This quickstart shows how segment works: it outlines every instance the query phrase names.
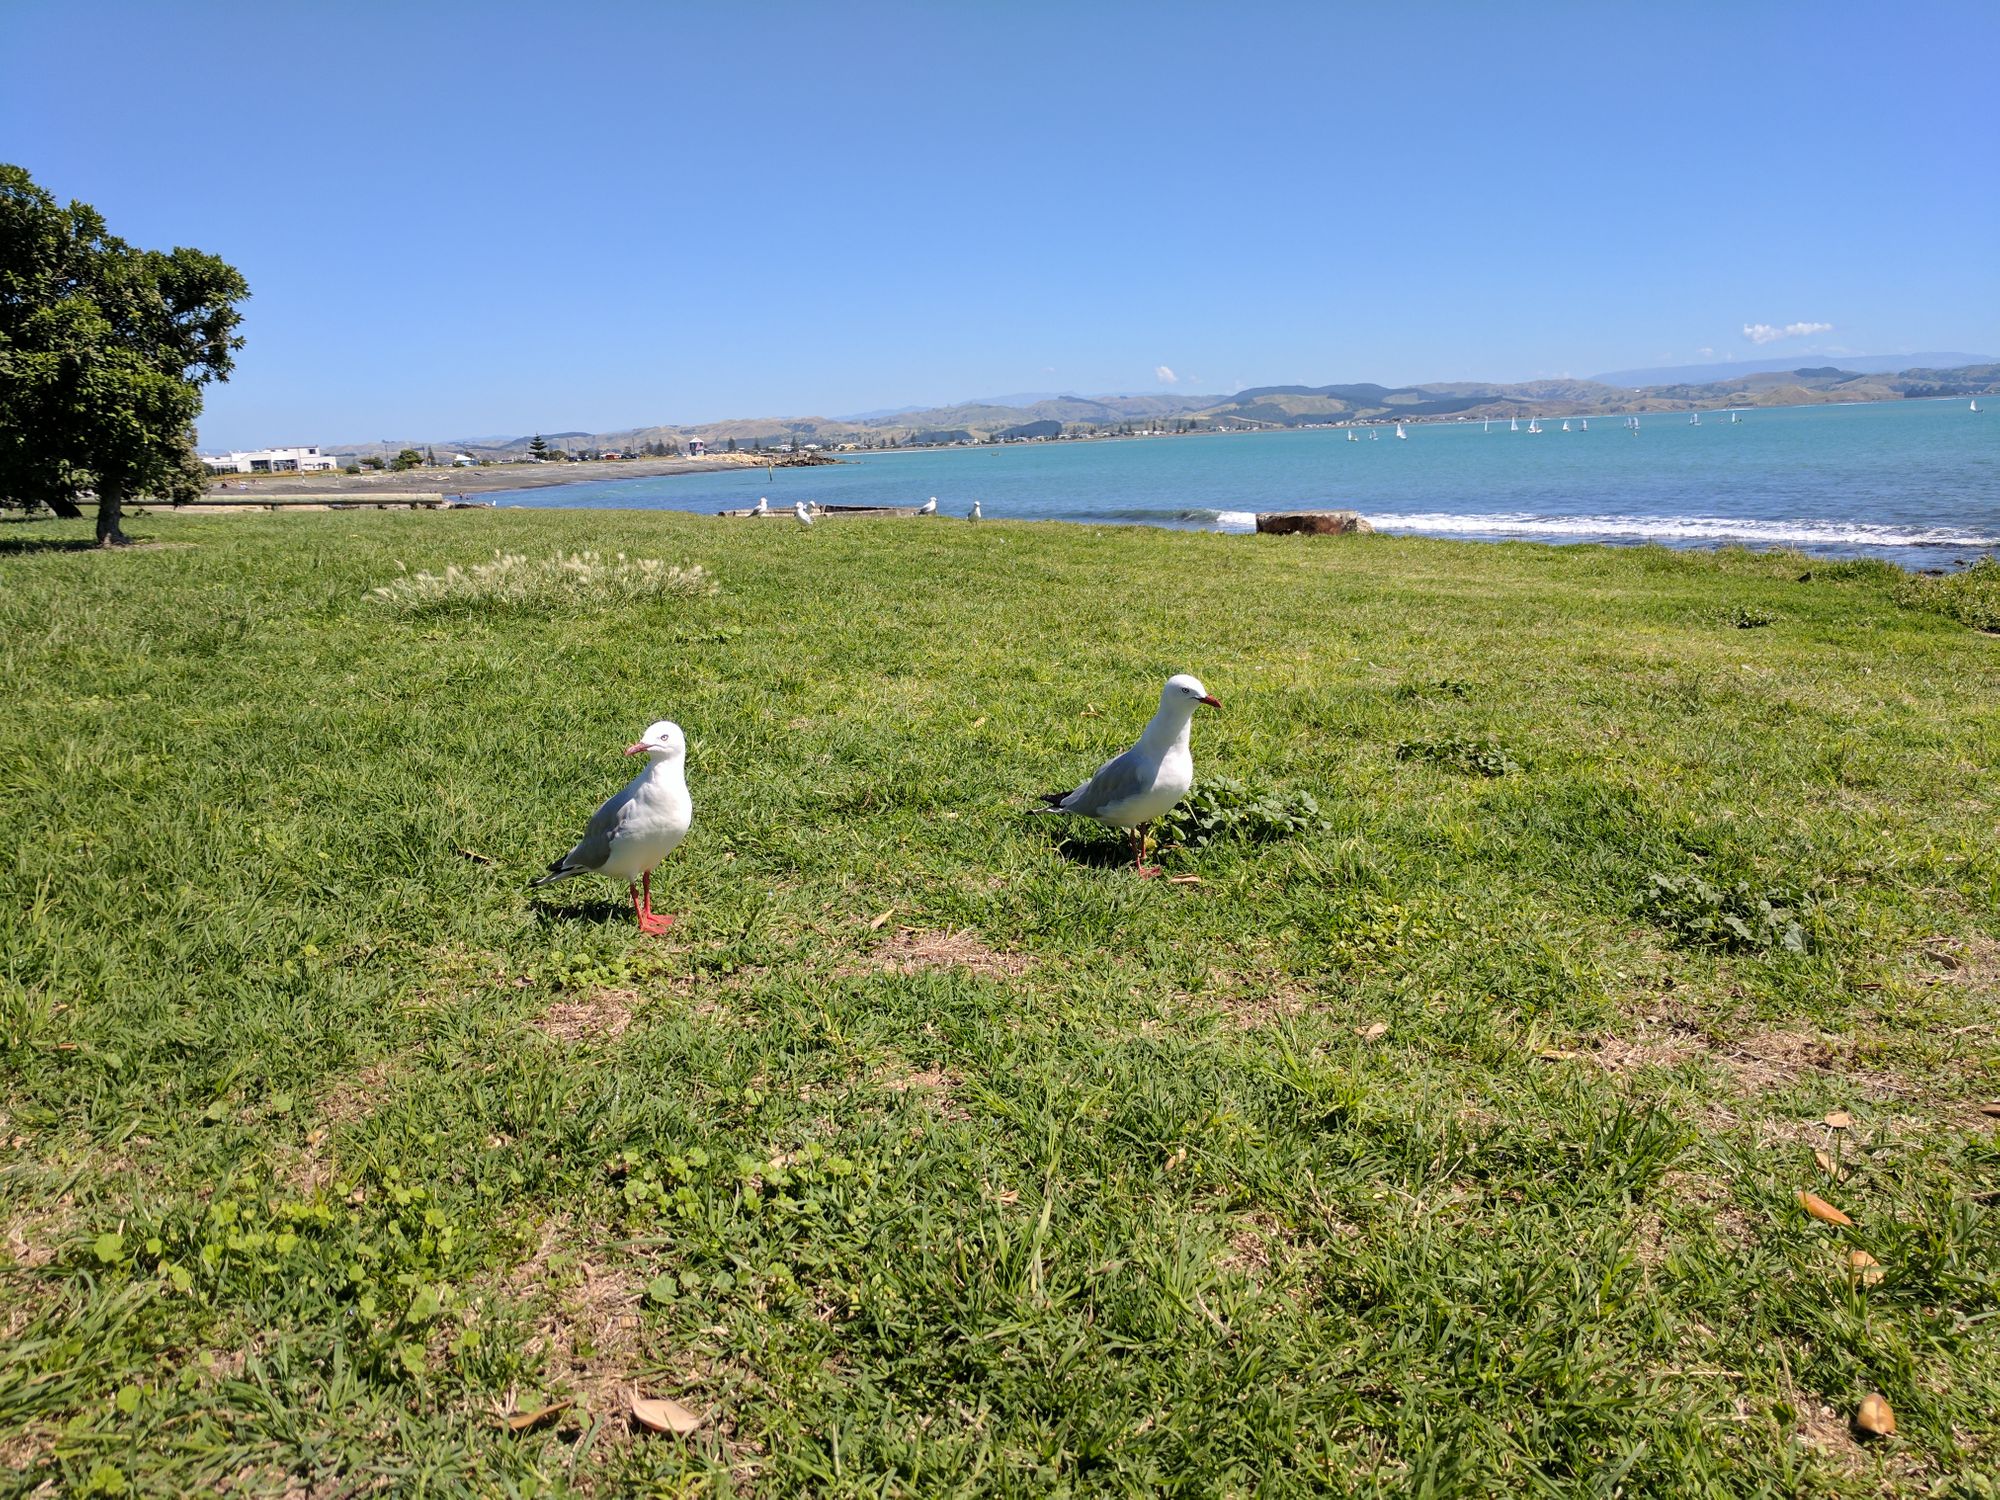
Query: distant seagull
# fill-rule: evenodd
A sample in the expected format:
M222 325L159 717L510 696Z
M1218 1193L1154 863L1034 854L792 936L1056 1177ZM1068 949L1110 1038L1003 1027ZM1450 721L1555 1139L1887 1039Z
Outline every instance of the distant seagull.
M801 526L810 527L815 523L804 500L797 500L794 507L794 517Z
M1043 795L1048 806L1035 812L1062 812L1088 817L1110 828L1130 831L1135 868L1143 878L1159 873L1144 862L1146 825L1170 811L1191 789L1194 774L1189 741L1192 716L1197 705L1222 706L1193 675L1179 674L1166 680L1158 709L1135 745L1101 766L1090 780L1071 791Z
M976 522L982 519L981 503L975 499L968 513L968 520Z
M681 728L669 720L652 723L640 740L626 748L626 755L647 754L648 766L597 809L589 821L582 838L530 886L542 886L582 875L600 875L626 881L640 931L649 934L663 934L675 919L671 915L655 914L650 907L650 872L681 843L692 823L692 805L685 778L685 739Z
M755 508L753 513L759 516L765 516L771 513L767 497L760 497Z
M925 504L919 507L916 513L920 515L933 515L937 513L938 507L937 497L931 496Z

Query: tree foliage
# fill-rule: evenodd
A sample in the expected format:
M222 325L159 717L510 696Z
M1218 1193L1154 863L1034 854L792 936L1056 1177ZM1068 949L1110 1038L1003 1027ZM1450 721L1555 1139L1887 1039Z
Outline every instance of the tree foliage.
M108 232L101 214L82 202L61 205L21 167L0 163L0 505L44 505L72 519L84 493L97 494L99 543L123 542L120 519L125 501L142 494L183 501L202 494L207 478L194 454L193 425L202 407L202 386L232 372L240 303L250 295L242 274L214 255L182 246L170 252L139 250Z
M406 447L397 453L390 465L393 470L401 472L416 469L424 464L424 456L415 449Z

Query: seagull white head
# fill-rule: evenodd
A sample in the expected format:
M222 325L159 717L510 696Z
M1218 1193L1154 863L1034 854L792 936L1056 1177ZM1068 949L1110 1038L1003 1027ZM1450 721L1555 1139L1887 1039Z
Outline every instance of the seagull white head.
M1196 705L1204 705L1218 708L1222 706L1219 699L1209 693L1202 682L1191 674L1176 674L1168 679L1163 689L1161 703L1163 709L1171 705L1183 706L1190 714Z
M685 754L686 743L682 729L673 721L657 721L648 727L640 740L626 747L625 754L630 755L645 754L653 760L682 758Z
M755 508L757 512L764 513L768 511L769 507L767 497L760 497Z

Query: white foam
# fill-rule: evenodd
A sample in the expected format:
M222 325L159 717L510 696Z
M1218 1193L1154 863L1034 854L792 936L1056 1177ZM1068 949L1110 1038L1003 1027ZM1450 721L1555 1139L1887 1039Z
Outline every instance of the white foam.
M1256 512L1225 510L1217 512L1215 524L1219 531L1230 532L1254 532L1256 525Z
M1709 516L1648 516L1614 515L1544 516L1527 513L1415 513L1411 514L1371 514L1367 517L1378 530L1473 536L1612 538L1670 541L1739 541L1810 546L1949 547L1976 549L2000 546L2000 536L1985 536L1948 527L1901 526L1841 520L1749 520Z

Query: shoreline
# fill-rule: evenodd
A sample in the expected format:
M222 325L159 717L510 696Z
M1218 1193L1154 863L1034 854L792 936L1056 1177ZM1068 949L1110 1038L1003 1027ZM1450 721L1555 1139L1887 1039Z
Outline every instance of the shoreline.
M362 501L380 495L422 491L454 496L560 487L568 485L759 469L825 467L835 459L802 460L795 455L763 457L738 453L685 458L576 461L456 468L430 467L401 471L365 471L357 476L339 470L299 473L222 476L207 492L225 503L283 502L288 495L351 495Z

